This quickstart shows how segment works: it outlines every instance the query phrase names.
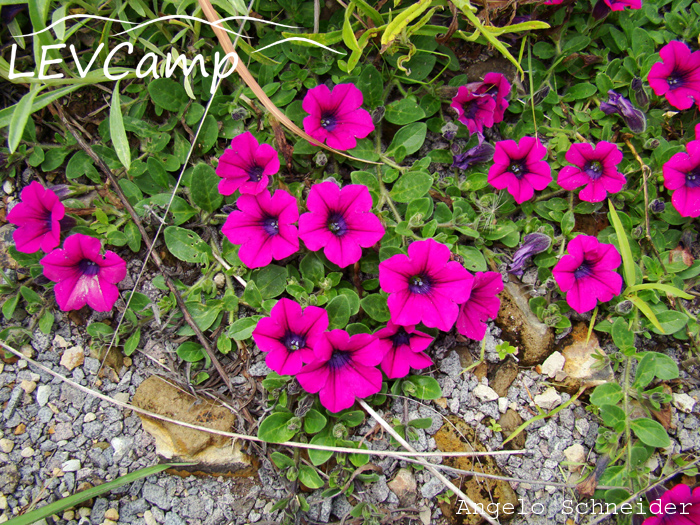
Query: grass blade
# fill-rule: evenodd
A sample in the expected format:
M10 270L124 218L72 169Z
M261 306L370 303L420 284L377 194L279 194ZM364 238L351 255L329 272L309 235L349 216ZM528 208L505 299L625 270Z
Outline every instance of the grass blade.
M28 120L32 112L32 108L35 97L41 88L34 84L27 94L25 94L17 105L16 105L9 124L8 145L10 153L14 153L19 144Z
M631 295L627 297L649 320L654 326L658 330L664 335L665 333L657 318L646 302L641 299L635 295Z
M131 157L128 139L125 131L121 108L119 86L118 80L113 91L109 116L110 134L113 145L116 153L123 166L128 170L131 164Z
M96 486L60 500L7 521L7 525L28 525L73 507L81 503L126 484L131 483L142 478L155 474L174 466L185 465L181 463L167 463L144 468L120 477L111 482Z
M646 284L641 284L630 287L626 292L631 293L641 290L658 290L674 296L689 300L693 299L693 297L685 292L673 286L665 284L659 283L644 283Z
M636 285L636 273L634 260L631 251L628 238L617 213L612 203L612 201L608 200L609 204L610 213L614 229L616 233L620 248L626 284L627 288Z

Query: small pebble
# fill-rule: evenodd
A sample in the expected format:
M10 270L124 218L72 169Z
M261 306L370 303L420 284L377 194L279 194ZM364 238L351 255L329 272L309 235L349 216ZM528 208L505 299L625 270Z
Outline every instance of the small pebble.
M30 394L37 388L37 384L33 381L30 381L25 380L21 381L20 386L25 393Z
M48 402L49 397L51 390L50 386L46 385L42 385L38 387L36 395L37 402L41 407L45 406Z
M129 367L132 365L132 359L129 357L124 357L123 361L123 365L128 368Z
M63 463L61 469L65 472L75 472L79 470L81 466L80 461L76 459L72 460L70 460Z
M67 521L70 521L74 519L75 515L74 511L67 511L63 513L63 519Z
M7 439L0 439L0 450L4 453L8 454L12 451L14 447L14 443L11 441Z
M91 509L87 507L83 507L78 510L78 513L81 518L85 518L90 516L91 512Z
M20 453L23 458L28 458L33 456L35 451L34 450L34 449L30 447L26 447Z
M146 525L157 525L157 522L153 515L153 513L149 510L148 510L144 512L144 516L143 517L146 523Z
M118 521L119 519L119 514L117 510L112 508L111 508L106 511L104 516L106 520Z
M89 413L85 415L83 419L84 423L88 423L93 421L96 419L96 415L93 413Z

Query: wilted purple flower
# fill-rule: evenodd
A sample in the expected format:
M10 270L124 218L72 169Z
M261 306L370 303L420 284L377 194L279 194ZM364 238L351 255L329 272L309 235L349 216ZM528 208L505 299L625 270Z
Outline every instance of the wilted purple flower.
M642 79L636 76L631 83L631 88L634 92L636 101L638 105L644 107L648 105L649 101L648 95L644 89Z
M523 237L523 241L520 248L514 253L512 262L509 266L509 272L517 276L522 276L524 272L523 268L531 257L539 253L546 251L551 245L551 238L547 235L540 233L532 233Z
M455 138L457 133L459 129L457 125L452 122L447 122L441 129L442 136L446 140L451 141Z
M600 109L607 115L616 113L621 115L629 128L634 133L641 133L645 131L646 127L646 119L644 113L633 105L629 100L613 90L608 91L609 98L608 102L601 102Z
M453 166L462 170L466 170L474 164L488 162L493 159L495 148L492 144L486 142L480 143L463 153L454 155Z

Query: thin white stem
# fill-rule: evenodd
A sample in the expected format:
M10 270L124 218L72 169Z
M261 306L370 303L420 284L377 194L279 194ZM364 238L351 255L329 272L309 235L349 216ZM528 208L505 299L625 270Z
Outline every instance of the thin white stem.
M463 501L474 511L487 521L493 525L499 525L499 522L490 516L453 483L437 470L436 466L430 463L421 457L417 457L417 461L421 464ZM380 416L362 399L358 399L359 403L368 413L372 417L399 443L408 451L415 453L415 449L407 442Z

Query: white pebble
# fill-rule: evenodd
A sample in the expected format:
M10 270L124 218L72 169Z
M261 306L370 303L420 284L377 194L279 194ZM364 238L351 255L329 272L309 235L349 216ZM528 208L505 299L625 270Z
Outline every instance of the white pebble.
M22 457L27 458L32 457L34 454L34 449L30 447L26 447L20 453Z
M14 442L13 442L8 439L0 439L0 450L4 453L8 454L13 450L14 446Z
M45 406L48 402L51 391L50 386L46 385L42 385L37 388L36 396L37 402L41 407Z
M75 472L79 470L81 465L79 460L73 459L75 460L70 460L63 463L61 467L61 469L65 472Z

